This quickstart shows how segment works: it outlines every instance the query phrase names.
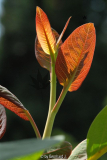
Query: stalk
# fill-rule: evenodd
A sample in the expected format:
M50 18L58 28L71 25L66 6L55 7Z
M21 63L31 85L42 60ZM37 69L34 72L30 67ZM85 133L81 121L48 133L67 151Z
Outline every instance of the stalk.
M32 126L37 137L37 138L41 139L41 136L36 124L35 123L31 115L28 110L25 110L25 112Z
M68 81L67 79L66 82L64 85L59 97L54 107L51 112L53 113L54 111L54 114L58 114L57 113L65 97L72 82L75 76L76 72L72 75L71 79L70 77ZM78 69L77 67L76 71Z
M54 107L51 112L52 113L54 113L56 115L65 97L67 93L68 89L68 87L63 87L63 88L57 101Z
M56 102L56 79L55 68L55 64L56 63L52 62L51 67L51 74L50 79L51 77L50 82L50 101L48 114L46 123L42 139L47 138L45 137L50 137L54 121L55 117L55 114L50 112L52 111L52 110Z

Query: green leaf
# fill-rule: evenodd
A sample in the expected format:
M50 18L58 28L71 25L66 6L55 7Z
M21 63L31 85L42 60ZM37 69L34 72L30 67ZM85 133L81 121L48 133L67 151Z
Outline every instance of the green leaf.
M40 152L46 150L44 149L48 149L48 148L53 146L53 145L61 143L64 139L64 136L55 136L57 137L53 137L49 139L46 139L42 140L33 138L33 139L24 140L9 142L4 142L0 143L0 160L8 160L16 157L21 158L21 156L29 156L31 154L36 154L36 152Z
M33 154L19 158L14 158L9 160L39 160L39 159L41 156L43 152L44 151L39 151L41 152L37 152ZM46 160L46 159L45 158L45 160Z
M72 152L69 158L67 159L70 160L86 160L87 159L86 146L87 140L85 140L83 141L76 146Z
M88 160L96 160L100 157L105 153L107 152L107 106L105 107L104 107L96 117L92 123L89 129L87 136L87 150Z

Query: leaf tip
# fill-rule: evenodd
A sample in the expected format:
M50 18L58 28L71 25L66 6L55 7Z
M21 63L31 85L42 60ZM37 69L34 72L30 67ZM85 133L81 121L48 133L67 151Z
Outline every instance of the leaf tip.
M40 9L40 7L38 6L36 6L36 11L37 13Z

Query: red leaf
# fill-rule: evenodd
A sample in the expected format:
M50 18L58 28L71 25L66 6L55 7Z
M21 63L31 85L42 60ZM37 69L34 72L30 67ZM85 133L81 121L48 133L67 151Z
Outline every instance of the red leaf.
M5 109L0 103L0 140L2 138L6 130L6 116Z
M88 23L81 26L74 30L72 34L67 38L63 44L62 44L60 49L56 60L56 64L55 69L57 77L61 85L65 86L69 85L69 91L74 91L78 89L87 75L91 66L92 61L95 48L96 37L95 30L93 23Z
M38 40L38 37L36 37L35 44L35 54L38 61L40 65L44 68L45 68L50 71L51 61L50 55L45 53L42 48L41 45ZM52 28L52 32L56 40L57 41L59 37L59 34L53 29ZM62 42L61 40L59 46L60 47L62 43Z
M8 90L4 87L0 85L0 104L1 104L5 107L12 111L20 117L24 119L25 120L29 120L25 112L26 110L26 109L23 105L17 98L15 95L14 95Z

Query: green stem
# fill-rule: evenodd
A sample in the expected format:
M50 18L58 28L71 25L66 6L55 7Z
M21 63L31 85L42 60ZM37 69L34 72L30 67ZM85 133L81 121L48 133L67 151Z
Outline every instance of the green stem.
M56 79L55 68L55 64L52 64L51 75L50 88L50 102L49 107L49 111L50 113L53 108L56 102Z
M65 97L70 86L71 85L74 78L77 70L79 68L77 68L72 76L68 79L66 81L63 88L57 101L54 107L51 112L53 113L53 111L55 115L56 115Z
M63 87L63 88L57 101L54 107L51 112L55 114L56 115L65 97L67 93L68 89L68 87Z
M53 113L48 113L48 115L45 127L42 139L49 138L51 134L52 130L55 117L55 114Z
M42 140L43 139L47 137L50 137L54 121L55 117L54 113L51 113L52 110L56 102L56 80L55 67L55 63L52 63L51 65L51 69L50 84L50 101L48 114L46 123L43 135L43 136Z
M25 112L34 130L37 137L37 138L41 139L41 136L36 124L35 123L31 115L28 110L25 110Z
M55 117L64 99L66 94L67 94L68 89L68 85L67 87L63 87L62 91L55 105L48 114L47 121L45 128L44 134L43 135L43 139L47 137L50 137L53 125Z

